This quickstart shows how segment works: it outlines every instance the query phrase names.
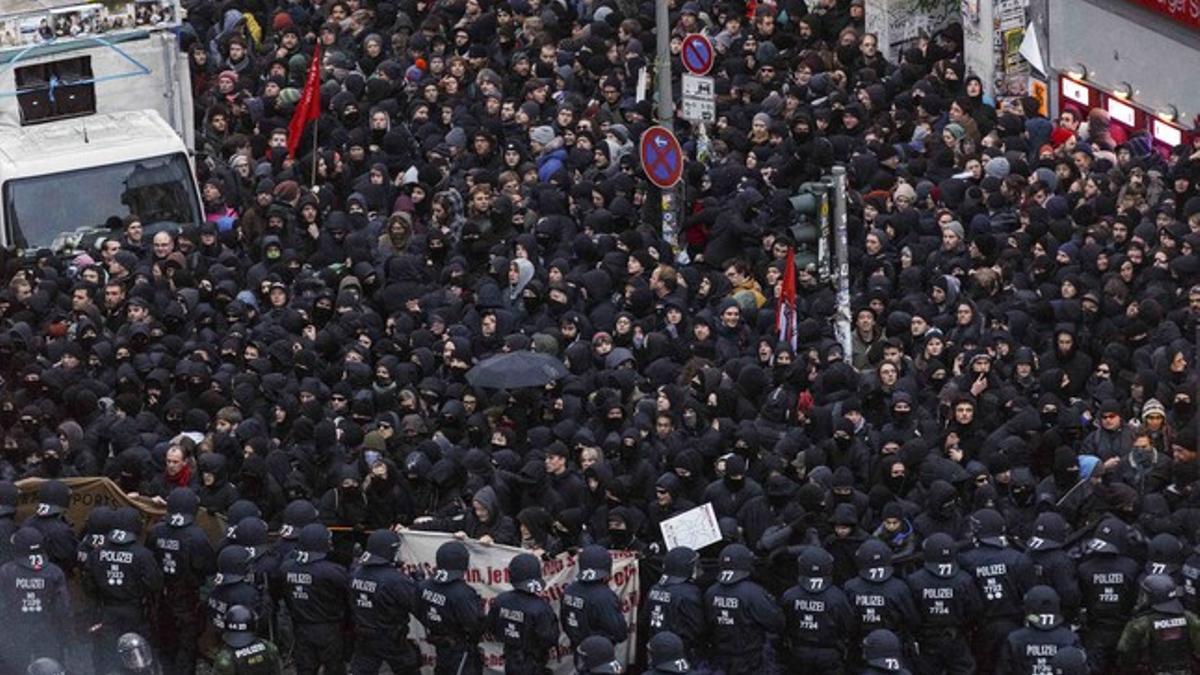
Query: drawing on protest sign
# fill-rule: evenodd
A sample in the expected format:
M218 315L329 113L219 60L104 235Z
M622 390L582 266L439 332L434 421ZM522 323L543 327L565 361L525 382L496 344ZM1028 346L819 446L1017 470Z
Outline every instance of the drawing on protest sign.
M470 566L464 578L483 598L485 615L494 597L512 588L507 579L507 567L512 558L526 551L518 548L498 545L485 546L474 540L464 540L470 552ZM630 628L629 639L617 646L617 657L627 664L632 663L636 642L637 608L640 602L638 561L632 552L612 551L613 567L609 584L620 600L621 609ZM429 576L434 568L437 549L445 542L455 540L452 535L429 532L404 531L402 535L401 556L406 570L415 576ZM576 578L576 556L563 554L542 562L543 578L546 589L541 595L549 600L557 616L564 589ZM566 636L560 633L560 642L547 665L554 674L568 675L575 672L573 658ZM481 642L485 672L497 675L504 673L503 647L497 642ZM410 638L416 640L420 648L424 665L422 671L427 675L433 672L434 649L425 639L425 630L414 617L410 625Z
M694 550L698 550L722 539L717 518L710 502L663 521L660 526L667 550L680 546L686 546Z

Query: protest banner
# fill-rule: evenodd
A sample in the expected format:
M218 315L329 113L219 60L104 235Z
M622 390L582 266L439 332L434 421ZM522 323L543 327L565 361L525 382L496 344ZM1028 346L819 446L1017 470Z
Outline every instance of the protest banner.
M130 498L111 480L105 477L81 477L60 479L71 489L71 498L65 514L66 519L77 533L81 531L93 509L100 506L116 508L129 505L139 510L142 516L144 530L165 516L165 506L145 497ZM37 492L44 479L24 479L16 483L19 493L17 521L22 522L26 518L35 514L37 506ZM197 514L196 521L214 545L225 535L225 526L223 518L211 515L202 507Z
M476 540L463 540L470 552L470 566L464 579L482 596L486 611L493 599L501 593L511 589L507 572L509 561L524 550L512 547L497 545L485 546ZM636 642L637 610L640 599L639 593L638 560L632 552L612 551L613 571L609 584L621 601L621 609L630 628L629 639L617 646L617 657L627 664L632 663ZM402 534L401 557L407 570L413 575L428 576L434 569L437 549L444 543L454 539L453 535L405 530ZM575 579L577 561L575 555L561 554L557 557L542 561L543 577L547 590L541 595L549 600L557 615L565 587ZM548 666L553 673L567 675L574 672L573 656L565 636L560 634L560 644L553 652ZM486 640L481 645L486 673L499 675L505 671L501 644ZM410 637L419 643L424 663L423 673L433 673L434 648L426 641L423 627L414 619L410 627Z

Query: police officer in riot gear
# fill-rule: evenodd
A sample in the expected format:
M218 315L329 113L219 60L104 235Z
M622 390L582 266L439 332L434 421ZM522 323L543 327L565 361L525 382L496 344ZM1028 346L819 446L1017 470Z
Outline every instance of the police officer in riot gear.
M1064 545L1069 535L1069 526L1062 516L1052 511L1047 511L1038 515L1034 522L1032 533L1026 543L1026 552L1033 565L1035 579L1038 584L1047 585L1055 589L1059 594L1065 617L1074 616L1080 604L1080 592L1076 568L1076 561L1067 552Z
M254 631L255 617L251 608L234 604L225 614L225 629L222 635L222 641L225 645L216 655L213 662L214 675L279 675L282 671L282 663L278 650L274 644L257 636Z
M593 635L583 639L575 651L575 662L577 675L618 675L625 672L623 665L615 656L615 649L613 643L602 635Z
M166 499L166 518L151 529L147 538L147 546L155 556L162 571L164 586L157 619L160 653L164 672L168 675L190 675L195 672L198 641L204 626L199 589L215 570L216 556L205 533L195 522L200 499L189 487L173 489Z
M847 653L847 640L854 630L855 614L844 592L833 583L833 557L824 549L813 546L804 546L797 557L798 583L783 594L780 601L786 621L786 629L782 636L779 660L785 670L795 663L809 664L816 671L838 674L844 671Z
M651 638L659 632L670 631L683 640L685 645L697 645L704 628L703 593L694 581L698 562L698 554L687 546L677 546L666 553L663 564L663 577L647 591L644 612L646 619L647 637Z
M1037 675L1050 672L1051 661L1060 649L1068 647L1080 647L1079 637L1067 626L1063 625L1064 619L1061 612L1060 600L1056 592L1048 586L1038 585L1030 589L1023 598L1026 625L1012 632L1001 649L997 671L998 675Z
M67 580L62 570L47 558L43 544L44 538L39 531L29 527L22 527L11 538L14 558L0 567L0 615L3 619L3 629L0 633L0 666L6 672L17 672L31 661L41 657L51 657L61 661L63 657L64 636L69 634L71 610Z
M1077 566L1084 613L1083 646L1094 666L1102 672L1114 662L1116 645L1137 601L1137 582L1142 566L1124 553L1128 540L1128 530L1124 522L1114 517L1110 517L1100 522L1085 548L1084 556Z
M437 568L432 576L419 583L418 618L426 629L429 641L436 649L435 675L479 675L482 671L482 659L477 646L485 624L481 597L464 580L469 564L469 552L463 542L451 541L441 545L436 553Z
M861 671L862 675L911 675L910 671L904 666L903 651L900 639L895 632L885 629L874 629L862 641L862 658L867 667Z
M274 614L271 610L274 604L270 587L270 579L278 574L281 566L273 547L269 542L268 526L261 518L251 515L241 519L236 526L230 530L228 538L229 543L244 547L249 555L249 569L246 579L258 592L260 600L256 613L257 621L257 633L265 635L274 635Z
M1184 548L1182 542L1175 535L1168 533L1161 533L1154 536L1147 546L1146 561L1143 568L1143 576L1156 575L1167 575L1177 585L1183 584L1181 570L1184 559Z
M1139 664L1146 664L1154 675L1184 675L1195 672L1193 665L1200 662L1200 618L1185 609L1180 599L1176 583L1168 575L1147 575L1140 584L1141 592L1137 614L1126 626L1117 645L1118 659L1123 668L1133 671Z
M856 551L855 558L858 575L844 583L844 589L857 618L858 635L864 635L875 629L884 628L897 634L906 636L919 625L917 610L909 587L902 581L895 577L890 548L880 540L873 538L862 543Z
M578 646L584 638L593 635L602 635L615 645L627 640L628 626L615 593L608 585L607 580L611 576L612 560L608 550L598 545L588 545L579 552L577 578L566 587L560 608L560 617L562 628L572 646Z
M121 507L114 517L114 527L105 538L105 543L92 553L88 561L86 578L100 602L100 625L97 629L98 643L109 662L117 652L116 643L128 633L136 633L143 644L149 627L147 604L159 596L163 588L162 571L153 554L138 541L141 525L140 514L131 507Z
M332 546L332 535L323 524L311 523L301 530L297 555L282 566L285 588L285 600L294 623L295 643L293 654L296 664L297 675L315 675L324 666L325 675L340 675L345 672L344 646L341 630L347 607L346 595L349 584L349 576L345 567L327 558Z
M757 672L762 665L764 648L769 634L780 634L785 625L784 615L770 593L750 579L754 559L751 551L741 544L728 544L720 552L718 581L707 589L704 599L707 633L714 665L725 670L728 675L738 675Z
M647 646L647 651L650 674L666 674L685 675L692 672L691 663L686 657L686 650L683 640L677 635L669 631L660 631L649 640Z
M383 529L374 532L368 537L366 550L352 574L350 583L351 609L355 632L354 652L350 664L351 675L376 675L385 661L394 673L415 672L420 668L420 655L412 643L407 640L409 623L416 604L416 586L411 578L397 567L400 545L399 535L389 530Z
M558 621L550 604L539 595L545 588L542 578L540 561L533 554L523 553L512 558L508 567L512 590L501 593L492 604L488 618L488 625L493 637L503 645L506 675L544 675L550 649L558 643Z
M225 630L224 617L229 608L239 605L253 609L260 607L261 598L258 591L249 580L250 570L250 554L243 546L231 545L222 549L217 557L217 570L207 604L209 622L219 631Z
M974 578L982 599L982 613L979 619L975 643L976 651L975 656L980 673L987 675L994 671L999 650L1008 634L1021 625L1022 598L1028 589L1035 585L1036 580L1032 563L1027 556L1009 545L1005 532L1006 527L1004 517L994 509L981 509L971 516L975 546L962 552L959 557L959 565Z
M70 576L75 567L78 541L72 527L66 520L64 514L70 502L71 491L67 485L57 480L48 480L39 487L37 508L34 515L27 519L23 525L32 527L40 531L44 538L44 550L50 561L59 566L66 575Z
M920 649L918 659L920 672L932 675L970 675L975 672L975 662L968 642L969 628L979 615L981 604L978 590L971 576L961 569L957 562L957 546L949 534L935 533L923 542L924 567L910 574L906 580L911 590L920 615L920 625L916 632Z
M120 663L120 669L116 672L122 675L161 675L161 671L153 655L153 651L149 643L141 634L134 632L128 632L119 637L116 645Z

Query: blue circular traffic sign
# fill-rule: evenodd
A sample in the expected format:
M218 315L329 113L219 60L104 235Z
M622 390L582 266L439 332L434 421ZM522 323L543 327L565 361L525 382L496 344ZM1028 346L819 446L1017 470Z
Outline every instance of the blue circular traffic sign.
M691 74L704 76L712 69L715 55L713 46L710 40L702 34L690 34L684 38L681 49L681 58L684 66Z
M643 169L651 182L661 189L670 189L681 179L684 166L684 156L682 148L672 132L661 126L654 126L644 132L640 141L640 156Z

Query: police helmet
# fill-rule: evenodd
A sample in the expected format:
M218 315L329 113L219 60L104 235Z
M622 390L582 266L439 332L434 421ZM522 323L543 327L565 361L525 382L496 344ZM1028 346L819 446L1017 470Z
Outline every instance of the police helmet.
M982 543L993 546L1006 546L1005 533L1006 525L1003 516L997 511L993 509L981 509L972 514L971 518L975 538Z
M578 580L583 581L604 581L611 575L612 559L608 550L598 545L587 545L581 550L578 557Z
M722 549L719 558L719 566L720 572L718 580L726 585L736 583L750 576L752 570L754 558L752 552L742 544L734 543L726 546Z
M1086 653L1076 646L1060 647L1050 663L1055 675L1089 675L1090 669Z
M689 547L683 546L678 546L669 550L664 558L664 565L662 583L679 583L689 580L694 577L699 554Z
M247 646L255 640L253 611L242 605L234 605L226 611L223 618L225 629L222 635L222 641L230 647L237 649Z
M1171 614L1183 614L1183 607L1178 598L1177 587L1173 579L1167 575L1159 574L1152 574L1144 577L1140 585L1146 603L1158 611Z
M283 514L283 524L280 530L280 538L287 540L298 540L300 530L306 525L316 521L319 515L316 508L310 501L303 499L298 499L290 502L286 507Z
M249 573L250 554L244 547L236 545L230 545L222 548L217 557L217 574L215 578L216 585L221 586L230 585L244 581Z
M310 561L322 559L331 549L332 535L326 526L320 523L309 523L301 531L298 543L298 552L302 554L302 561Z
M678 673L690 673L690 666L686 658L685 648L682 639L674 633L669 631L660 631L648 643L647 647L650 666L661 672Z
M591 674L606 674L610 675L623 673L624 669L621 663L616 660L614 646L606 637L594 635L584 639L576 650L576 667L579 672Z
M1023 600L1023 605L1027 623L1032 627L1044 630L1050 630L1059 626L1063 622L1060 599L1058 594L1052 587L1044 585L1037 585L1028 590L1025 594Z
M1068 535L1069 527L1064 518L1055 511L1047 511L1038 515L1034 522L1033 533L1027 543L1028 548L1035 551L1044 550L1052 550L1061 548Z
M192 524L200 503L199 498L193 490L187 487L177 487L171 491L166 500L167 520L168 525L175 527L182 527Z
M117 643L117 649L124 667L134 671L144 671L152 667L154 663L152 649L148 642L139 633L129 632L120 636Z
M924 564L925 569L939 578L949 578L955 575L959 569L956 560L956 546L952 536L941 532L932 534L923 544Z
M510 562L508 568L512 586L516 589L535 594L542 592L544 588L541 572L541 565L536 556L528 553L523 553L514 557Z
M64 483L58 480L49 480L41 485L38 492L37 516L57 515L63 513L69 504L71 492L69 487Z
M902 652L900 640L892 631L884 629L877 629L870 632L863 640L863 657L868 665L889 672L896 672L902 670L901 660Z
M894 570L892 563L892 553L889 547L878 539L872 538L863 542L858 548L855 555L855 561L859 576L865 580L876 582L882 582L892 577Z
M43 657L32 662L28 667L26 671L26 675L66 675L65 670L61 664L53 659L47 657Z
M379 529L370 534L367 541L366 551L360 560L365 564L374 565L394 564L397 560L400 544L400 539L398 534L388 529Z
M834 561L832 555L822 548L815 546L804 546L797 557L798 576L800 583L806 586L808 590L813 591L820 590L829 584L832 577Z
M463 543L458 541L451 541L441 544L436 553L436 560L437 570L434 577L435 581L444 582L462 579L469 565L469 551Z

